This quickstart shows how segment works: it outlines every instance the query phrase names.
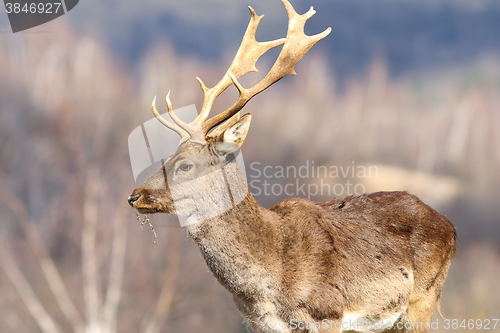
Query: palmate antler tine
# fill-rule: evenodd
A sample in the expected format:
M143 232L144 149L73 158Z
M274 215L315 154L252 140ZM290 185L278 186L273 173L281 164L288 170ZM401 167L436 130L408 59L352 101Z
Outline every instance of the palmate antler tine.
M258 71L255 65L258 59L266 52L273 48L283 44L285 42L285 38L264 42L257 42L255 35L259 24L264 15L259 16L252 7L249 6L251 17L247 28L239 48L229 68L221 80L213 88L208 88L199 77L197 78L204 93L204 102L200 113L194 122L201 124L208 118L213 103L218 96L234 82L229 75L230 74L238 78L250 72L254 72Z
M238 76L234 75L234 71L228 70L227 74L240 93L238 100L229 108L223 112L203 122L203 132L207 133L213 128L231 117L241 110L250 99L287 75L296 75L295 66L314 44L329 34L332 28L328 28L321 33L311 36L307 36L304 32L304 27L307 20L316 13L312 7L303 15L298 14L287 0L282 0L288 14L289 21L287 35L282 49L276 61L271 69L263 79L253 87L246 89L239 84L238 80ZM251 60L254 67L258 57ZM232 67L238 65L233 62ZM253 36L256 36L254 30ZM252 15L251 23L254 16Z
M180 135L182 139L188 139L191 137L188 131L187 131L178 125L179 124L169 122L169 121L162 117L161 115L156 108L155 104L156 102L156 96L155 96L152 103L152 111L155 117L164 125L174 131ZM172 111L172 106L169 99L168 94L167 96L167 100L168 110L170 115L174 114L175 115Z

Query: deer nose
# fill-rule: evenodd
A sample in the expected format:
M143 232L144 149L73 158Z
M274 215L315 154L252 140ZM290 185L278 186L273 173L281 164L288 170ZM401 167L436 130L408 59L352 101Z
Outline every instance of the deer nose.
M132 205L139 199L141 195L139 193L138 195L134 195L127 198L129 199L127 199L130 206L134 206Z

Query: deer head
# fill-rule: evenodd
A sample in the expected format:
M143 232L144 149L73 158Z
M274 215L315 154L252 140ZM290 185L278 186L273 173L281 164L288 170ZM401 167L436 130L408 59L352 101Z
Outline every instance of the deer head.
M165 161L162 167L153 174L140 186L135 189L128 199L129 204L141 213L174 213L188 216L201 209L199 204L197 208L192 204L199 199L205 205L226 206L235 204L249 192L246 183L236 169L235 157L247 134L251 119L249 114L240 117L239 113L250 99L287 75L295 75L295 66L314 44L330 33L330 28L316 35L308 36L304 33L304 26L307 20L316 13L312 7L305 14L299 15L287 0L282 0L288 15L288 30L285 38L264 42L258 42L255 37L258 26L263 16L258 16L253 8L249 7L251 18L238 51L230 66L220 81L213 88L208 88L201 79L197 78L204 93L204 101L199 115L190 123L183 122L175 115L168 93L166 100L169 114L173 122L168 121L160 115L155 106L155 98L152 104L152 112L160 122L181 136L181 140L177 151ZM274 64L262 80L252 87L245 89L237 79L248 73L257 71L256 61L269 50L281 45L282 49ZM232 84L239 90L239 96L234 104L221 113L209 118L210 111L216 98Z

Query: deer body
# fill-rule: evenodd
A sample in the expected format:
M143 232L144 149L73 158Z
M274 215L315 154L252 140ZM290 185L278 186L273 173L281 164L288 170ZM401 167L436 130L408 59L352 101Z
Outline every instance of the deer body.
M316 42L328 35L329 29L317 35L308 36L303 33L304 24L314 13L313 9L302 15L298 15L287 0L282 0L289 17L287 38L266 42L256 42L255 33L261 18L250 8L251 20L235 59L219 83L210 89L198 78L205 96L200 115L190 123L183 123L175 114L167 94L167 106L173 123L160 116L153 100L152 111L161 123L182 135L178 150L128 198L129 204L141 213L174 213L186 219L188 235L197 243L210 269L221 284L232 294L237 307L252 328L262 333L317 332L340 332L344 330L377 331L400 323L393 330L413 332L427 332L429 322L440 297L441 291L455 248L455 229L448 220L415 197L405 192L381 192L318 203L302 199L289 199L268 210L259 206L249 191L244 175L237 162L237 154L247 135L251 119L249 114L240 117L239 112L251 98L282 78L295 73L294 66ZM268 74L256 86L246 89L236 80L250 71L256 71L255 64L259 57L270 49L283 44L281 52ZM214 99L230 85L235 85L240 94L238 100L225 111L208 119Z
M454 229L449 221L413 196L404 192L381 192L367 195L349 197L342 200L337 199L321 204L302 199L290 199L268 210L258 206L250 193L236 208L215 218L187 227L189 234L198 245L210 269L224 287L233 294L235 303L250 325L259 332L293 332L291 328L321 322L324 329L340 327L363 330L378 324L388 328L397 321L422 324L425 331L440 293L454 249ZM443 248L449 254L443 258Z

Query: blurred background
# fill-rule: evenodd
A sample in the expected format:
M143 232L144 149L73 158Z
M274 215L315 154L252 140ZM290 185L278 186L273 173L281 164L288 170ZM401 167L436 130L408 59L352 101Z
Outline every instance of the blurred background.
M118 1L82 1L71 12L52 22L21 33L11 34L6 14L0 14L0 332L244 332L248 331L227 293L213 278L197 249L174 217L150 216L158 234L157 245L146 223L143 229L125 200L134 188L126 139L133 129L151 118L150 103L154 95L163 96L170 90L174 108L202 102L203 95L194 77L199 76L210 86L218 82L232 60L248 22L247 4L266 15L257 34L259 40L279 38L286 34L286 14L279 0L208 0L122 2ZM253 124L242 151L250 178L257 175L248 166L255 161L260 166L302 166L309 162L326 166L376 166L377 173L369 177L315 178L299 179L303 183L359 183L369 192L377 190L408 190L448 217L458 229L458 249L443 292L442 304L445 317L462 321L500 318L500 202L500 1L496 0L298 0L291 2L300 14L313 5L318 12L306 25L308 35L332 26L332 34L316 45L297 67L298 76L288 77L255 98L244 109L253 114ZM257 63L260 72L242 81L245 86L266 74L278 52L271 52ZM225 92L214 106L214 113L235 100L236 90ZM261 195L255 197L267 208L284 199L285 195ZM314 195L313 200L329 200L329 195ZM437 332L445 332L442 318ZM276 183L293 180L267 179Z

